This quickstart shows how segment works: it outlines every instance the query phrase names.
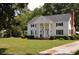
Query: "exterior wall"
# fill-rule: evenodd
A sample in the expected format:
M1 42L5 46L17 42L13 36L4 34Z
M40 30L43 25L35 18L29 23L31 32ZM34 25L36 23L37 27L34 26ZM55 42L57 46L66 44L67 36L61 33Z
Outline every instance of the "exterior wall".
M53 22L52 25L52 36L55 36L56 32L56 22Z
M53 35L51 36L68 36L68 22L64 21L57 21L55 23L54 21L53 33L52 32ZM63 30L63 35L56 35L56 30ZM57 26L56 28L56 23L61 23L62 22L63 24L63 26Z
M34 31L34 35L35 37L39 37L39 24L36 25L36 28L34 27L31 28L31 24L35 24L33 23L29 24L26 26L28 27L27 30L27 35L30 36L31 36L31 30ZM35 30L37 30L37 35L35 35Z
M30 35L30 28L31 30L30 25L28 22L27 29L27 35Z

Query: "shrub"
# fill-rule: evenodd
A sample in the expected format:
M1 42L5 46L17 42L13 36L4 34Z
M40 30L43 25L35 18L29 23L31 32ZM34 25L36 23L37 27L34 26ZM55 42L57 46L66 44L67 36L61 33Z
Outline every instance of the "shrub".
M55 36L56 40L57 39L63 38L65 40L69 40L70 39L69 36Z
M32 35L26 37L29 39L34 39L34 36L30 36Z
M71 38L68 36L51 36L50 39L51 40L57 39L62 40L69 40Z
M79 40L79 35L74 35L77 40Z
M76 40L78 39L73 35L73 39Z
M55 36L52 36L48 39L53 40L55 39Z
M61 36L55 36L55 39L63 38Z
M63 38L59 38L59 40L66 40Z
M70 37L70 40L76 40L75 36L73 35L68 37Z
M23 35L21 35L21 38L25 38L25 36Z
M66 40L70 40L70 37L69 36L65 36L64 40L65 39Z

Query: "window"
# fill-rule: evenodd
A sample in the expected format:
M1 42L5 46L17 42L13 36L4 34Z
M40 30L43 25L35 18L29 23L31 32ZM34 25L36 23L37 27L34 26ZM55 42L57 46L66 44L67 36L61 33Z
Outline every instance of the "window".
M31 24L31 28L34 27L34 24Z
M31 35L35 34L34 33L32 29L31 31Z
M56 26L63 26L63 23L56 23Z
M63 35L63 30L56 30L56 35Z

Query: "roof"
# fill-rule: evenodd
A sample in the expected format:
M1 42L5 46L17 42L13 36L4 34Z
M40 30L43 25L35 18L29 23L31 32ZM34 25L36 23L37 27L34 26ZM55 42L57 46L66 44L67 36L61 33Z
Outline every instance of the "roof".
M40 16L34 17L31 21L30 19L29 23L33 22L42 17L43 18L47 19L46 20L59 21L69 21L70 16L69 12L68 14L60 14L56 15L44 16Z

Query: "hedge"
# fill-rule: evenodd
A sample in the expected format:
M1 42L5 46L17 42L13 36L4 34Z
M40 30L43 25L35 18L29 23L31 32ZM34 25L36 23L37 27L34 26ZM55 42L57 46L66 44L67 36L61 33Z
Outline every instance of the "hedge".
M79 40L79 35L74 35L70 36L52 36L48 39L53 40L57 39L62 40Z

